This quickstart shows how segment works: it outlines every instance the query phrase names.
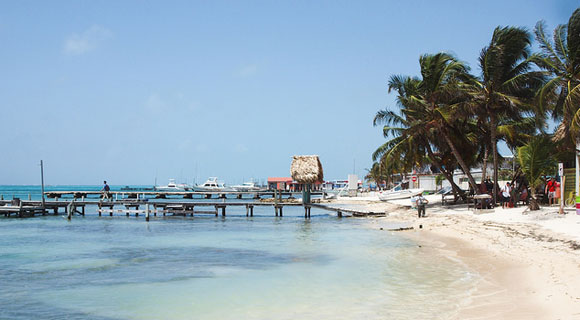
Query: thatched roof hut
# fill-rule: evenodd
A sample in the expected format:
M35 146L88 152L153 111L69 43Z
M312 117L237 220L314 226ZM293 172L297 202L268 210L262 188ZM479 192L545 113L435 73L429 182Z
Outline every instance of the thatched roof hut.
M311 184L318 181L323 181L323 171L321 163L317 155L305 155L303 156L293 156L293 160L291 166L290 172L293 180L303 184Z

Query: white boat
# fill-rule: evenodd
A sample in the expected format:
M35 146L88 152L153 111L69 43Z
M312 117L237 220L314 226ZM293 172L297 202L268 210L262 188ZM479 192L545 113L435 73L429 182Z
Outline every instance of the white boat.
M201 185L197 185L193 187L193 190L199 192L212 192L229 191L233 191L233 189L232 188L228 188L222 183L217 181L217 177L209 177L207 181L203 184Z
M165 186L156 186L153 188L157 191L179 192L188 191L192 188L186 184L179 184L175 182L175 179L169 179L169 183Z
M424 190L420 188L412 189L402 189L401 185L397 185L396 187L392 189L387 191L383 191L379 193L378 198L383 201L410 198L417 195L422 194Z
M241 185L237 185L231 186L235 191L242 192L246 192L259 191L263 189L259 187L253 182L245 182Z

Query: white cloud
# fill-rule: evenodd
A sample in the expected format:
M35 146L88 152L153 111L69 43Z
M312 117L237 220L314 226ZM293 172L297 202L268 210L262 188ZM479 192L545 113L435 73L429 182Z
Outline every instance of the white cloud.
M244 153L248 151L248 147L243 144L238 144L234 147L234 151L240 153Z
M170 95L166 94L161 95L155 92L150 94L147 98L145 102L145 106L149 111L157 113L160 112L187 111L192 112L201 110L201 105L200 103L185 96L184 94L180 93Z
M254 64L250 64L252 65L246 65L239 69L236 74L240 77L250 77L255 75L258 71L258 66Z
M180 151L186 151L191 149L191 147L192 141L190 139L186 139L180 142L178 147Z
M162 111L167 108L167 104L158 94L154 93L148 97L146 102L145 105L149 110L156 112L158 112Z
M65 54L74 55L78 55L86 53L91 51L97 48L102 42L106 40L112 36L112 32L106 28L96 25L91 26L91 27L80 34L72 34L66 39L64 44L63 51Z

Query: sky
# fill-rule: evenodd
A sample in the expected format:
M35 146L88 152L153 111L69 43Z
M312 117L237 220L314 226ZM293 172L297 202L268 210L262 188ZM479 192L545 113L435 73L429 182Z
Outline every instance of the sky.
M288 176L293 154L319 154L326 179L344 179L353 172L363 177L372 164L371 153L385 141L380 128L371 126L376 112L387 107L395 108L395 94L387 94L387 80L392 74L418 75L418 57L423 53L450 52L469 64L477 75L477 55L489 41L495 26L523 26L531 30L537 21L544 19L551 31L557 24L565 23L579 3L575 1L383 1L0 1L0 184L40 184L39 161L43 159L46 184L99 184L106 180L113 185L165 183L171 178L190 183L202 183L210 176L216 176L230 185L248 180L263 181L269 177Z

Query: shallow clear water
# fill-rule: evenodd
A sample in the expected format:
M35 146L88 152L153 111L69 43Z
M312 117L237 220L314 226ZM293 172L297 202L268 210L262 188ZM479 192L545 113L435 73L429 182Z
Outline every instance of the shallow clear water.
M256 207L254 217L245 218L245 209L228 209L228 217L201 216L192 218L154 217L148 224L142 217L108 216L98 217L90 208L87 217L75 217L69 222L65 218L50 216L25 219L0 219L0 319L63 319L221 319L386 319L446 318L453 315L461 302L468 298L477 277L458 261L451 260L394 233L370 229L366 219L340 219L313 208L311 220L304 220L302 208L286 208L284 218L273 217L273 209Z

